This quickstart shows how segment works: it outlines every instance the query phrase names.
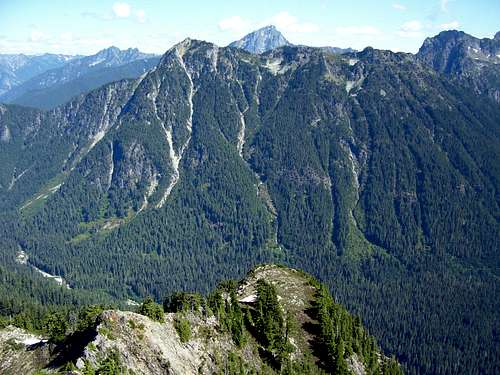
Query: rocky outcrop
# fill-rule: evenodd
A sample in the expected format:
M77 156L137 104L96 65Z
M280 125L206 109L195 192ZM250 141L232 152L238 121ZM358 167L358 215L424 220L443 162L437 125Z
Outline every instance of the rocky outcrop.
M168 374L175 375L254 373L279 374L285 367L298 369L294 373L300 373L301 369L307 369L308 374L322 373L320 369L330 373L332 369L331 360L318 348L323 344L317 318L313 312L317 307L317 297L321 287L314 279L301 271L274 265L262 265L254 269L238 284L222 283L214 294L207 300L198 295L185 294L186 301L198 301L196 305L182 305L177 311L159 315L161 319L152 320L148 317L131 311L107 310L99 314L94 324L82 331L73 332L57 346L41 337L10 326L0 332L0 373L12 374L17 373L32 374L40 370L51 373L86 374L113 369L114 373L129 373L144 375ZM271 315L268 304L274 303L283 316L282 327L274 327L284 336L273 340L283 340L289 348L285 358L278 354L278 349L270 347L257 332L265 328L256 324L260 308ZM339 305L329 306L337 311L332 317L334 327L347 341L359 334L366 335L360 325L355 327L356 335L344 330L341 324L351 324L346 311ZM370 373L358 347L345 354L345 364L350 373L357 375ZM230 328L236 319L245 319L244 339L237 344ZM376 348L373 353L381 369L389 362ZM276 303L266 299L265 305L260 305L268 293L275 293ZM261 292L262 282L270 287L267 292ZM220 304L209 302L210 298L219 298ZM185 326L188 334L181 333L180 323ZM243 316L231 313L240 308ZM397 371L398 365L393 360L392 364ZM324 310L323 314L331 314L331 310Z
M469 85L479 94L483 93L488 95L500 104L500 39L496 36L492 39L487 38L479 39L460 31L451 30L442 32L436 36L426 39L416 56L421 61L432 67L439 72L460 80Z
M291 45L277 29L275 26L270 25L257 30L248 34L241 39L237 41L232 42L229 47L241 48L249 52L259 54L283 46Z
M49 363L50 357L50 352L47 340L38 335L29 333L19 328L10 326L0 331L0 374L31 374L40 368L44 367Z

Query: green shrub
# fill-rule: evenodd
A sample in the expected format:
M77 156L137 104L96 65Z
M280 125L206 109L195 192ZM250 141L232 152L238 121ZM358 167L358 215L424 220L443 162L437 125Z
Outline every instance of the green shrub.
M151 297L147 297L143 302L139 308L138 313L148 317L153 320L162 323L164 322L164 311L162 306L154 302L154 301Z
M187 319L180 317L176 317L174 321L174 326L179 336L181 342L184 343L190 340L191 336L191 330L190 323Z

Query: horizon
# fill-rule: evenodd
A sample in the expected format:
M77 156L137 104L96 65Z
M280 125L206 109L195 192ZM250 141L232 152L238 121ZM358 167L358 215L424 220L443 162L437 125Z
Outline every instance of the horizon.
M163 54L172 46L187 38L202 40L221 46L225 46L251 32L272 24L293 44L317 47L327 46L362 50L367 47L402 52L416 53L425 39L446 30L458 30L478 38L493 38L499 25L497 21L500 17L500 2L493 4L487 0L479 0L473 3L462 0L391 1L385 0L375 3L365 0L358 1L356 8L335 0L314 0L305 5L297 1L286 2L280 1L268 4L261 0L257 0L251 4L240 2L229 7L221 1L199 4L196 13L185 3L179 1L159 2L148 0L114 1L90 1L67 4L61 0L53 0L48 5L39 0L23 0L16 2L0 4L0 13L4 16L0 28L0 54L15 54L38 55L49 53L72 55L92 55L103 49L115 46L121 49L138 48L141 52Z
M39 56L56 54L74 57L80 56L81 57L86 57L95 55L103 51L108 50L113 48L117 48L121 51L132 50L136 50L142 53L145 53L137 47L131 47L121 48L114 45L109 45L90 55L78 54L72 55L60 53L47 52L35 53L33 54L19 53L19 55L32 56ZM177 45L182 43L186 40L191 40L198 41L215 45L221 48L229 47L229 45L220 46L211 41L187 37L170 46L163 52L159 53L153 52L149 52L149 54L154 54L157 56L161 56L165 54ZM414 54L419 51L413 52L397 51L375 48L368 45L360 49L355 49L356 52L360 52L368 48L373 48L379 50L387 50L396 53L407 53ZM279 32L288 40L275 25L266 25L250 32L244 35L243 38L255 32L269 27L273 27ZM473 37L476 37L461 30L452 29L450 30L441 30L438 34L431 36L431 38L445 32L462 32ZM292 46L297 47L324 48L322 47L338 47L336 46L313 46L301 44L292 44ZM5 53L0 52L0 55L18 55L14 53Z

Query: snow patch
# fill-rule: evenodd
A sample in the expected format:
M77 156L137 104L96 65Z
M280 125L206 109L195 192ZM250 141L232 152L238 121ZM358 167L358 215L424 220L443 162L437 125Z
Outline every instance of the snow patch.
M13 188L15 184L15 183L30 169L28 168L22 172L17 176L15 176L13 175L11 182L8 187L8 191L9 191Z
M45 339L40 339L35 337L32 337L24 339L21 343L25 345L26 346L30 346L38 344L47 342L47 340Z
M347 81L346 84L346 92L349 93L354 86L355 85L355 81Z
M252 303L256 301L257 300L257 296L256 294L252 294L239 300L239 302L244 303Z
M173 148L172 131L171 126L168 130L158 116L155 103L154 107L156 116L160 123L164 131L169 148L169 154L174 171L171 177L170 182L166 189L162 198L156 207L161 208L165 203L172 190L178 182L180 176L179 169L180 160L181 160L184 152L190 142L192 130L192 120L194 109L193 103L194 89L194 84L191 75L188 71L183 59L183 51L180 51L180 48L176 48L176 53L179 63L183 69L188 79L189 83L188 101L189 107L189 116L186 123L186 127L189 133L189 137L179 151L178 156Z
M60 276L52 275L48 273L29 263L29 257L25 251L21 250L16 254L16 262L20 264L29 266L30 267L34 270L39 273L45 278L53 279L58 285L63 286L67 289L71 289L68 283Z
M126 305L131 306L140 306L140 303L137 302L133 300L129 299L128 298L125 302Z
M353 66L360 60L358 59L349 59L348 62L349 66Z
M105 59L103 58L99 59L98 59L88 65L90 67L92 67L105 61Z
M11 132L8 126L5 125L2 130L0 137L0 140L5 143L10 141L12 139Z
M280 66L282 62L282 59L280 58L272 60L267 60L266 63L264 67L270 71L273 75L277 75L280 71L281 67Z

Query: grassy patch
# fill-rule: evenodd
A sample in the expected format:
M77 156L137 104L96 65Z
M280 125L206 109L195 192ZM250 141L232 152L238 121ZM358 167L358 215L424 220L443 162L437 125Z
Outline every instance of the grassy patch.
M21 205L19 210L23 218L28 218L34 216L44 205L47 200L57 189L58 185L62 184L66 175L60 174L50 180L35 194Z

